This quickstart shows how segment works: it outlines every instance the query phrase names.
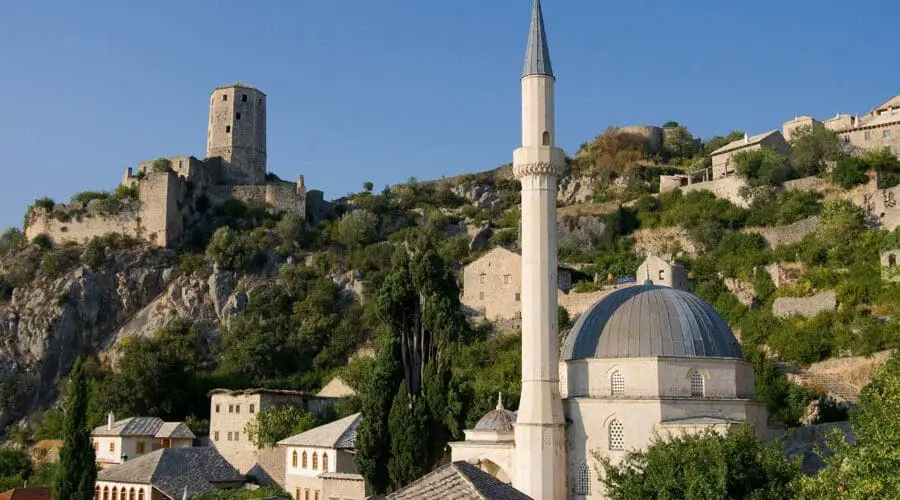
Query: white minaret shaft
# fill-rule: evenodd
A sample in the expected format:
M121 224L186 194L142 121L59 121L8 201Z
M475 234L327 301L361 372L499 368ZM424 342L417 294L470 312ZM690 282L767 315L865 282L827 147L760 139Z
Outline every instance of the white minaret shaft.
M539 0L535 0L522 81L522 146L514 152L514 174L522 185L522 392L515 430L516 458L514 486L536 500L566 499L566 452L564 418L559 389L558 360L559 355L557 313L557 238L556 215L557 183L565 168L565 154L555 146L554 93L555 78L552 70Z

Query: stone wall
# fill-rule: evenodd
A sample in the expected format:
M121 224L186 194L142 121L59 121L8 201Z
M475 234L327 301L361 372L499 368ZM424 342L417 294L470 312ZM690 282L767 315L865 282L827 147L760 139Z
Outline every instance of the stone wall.
M582 314L595 303L605 297L616 291L616 287L592 292L581 293L571 292L567 294L563 293L558 293L558 304L566 309L572 319Z
M140 227L139 208L136 203L134 206L115 215L105 215L89 211L83 215L73 216L71 220L65 220L71 210L71 205L58 210L54 209L53 215L37 209L32 213L25 228L25 236L30 240L41 234L47 235L55 244L67 242L85 243L93 237L115 232L137 238L141 232ZM58 219L62 215L65 221Z
M747 185L743 178L735 175L704 182L699 182L687 185L680 188L684 193L701 190L705 190L711 192L717 197L728 200L740 207L745 207L749 206L749 202L740 195L741 188Z
M773 315L782 318L797 315L805 317L811 317L816 315L821 312L835 309L837 305L836 295L835 291L830 290L808 297L780 297L775 300L772 307Z
M267 204L279 211L296 214L302 218L306 217L306 191L298 185L285 182L277 182L261 185L239 185L233 186L227 185L215 186L209 190L208 195L213 204L219 204L231 199L237 199L245 203Z
M787 245L799 242L806 236L814 232L818 226L820 220L818 216L813 216L785 226L745 228L742 232L758 234L764 238L769 244L771 248L775 248L780 245Z

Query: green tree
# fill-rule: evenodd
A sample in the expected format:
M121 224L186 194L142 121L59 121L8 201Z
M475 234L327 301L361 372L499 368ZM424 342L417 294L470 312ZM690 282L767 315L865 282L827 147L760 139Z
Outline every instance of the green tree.
M150 168L152 172L159 173L164 173L172 171L172 165L171 161L165 158L158 158L152 162Z
M369 193L373 192L374 184L370 181L365 181L363 184L364 190Z
M822 126L804 126L796 129L791 133L792 162L796 171L802 176L818 175L826 170L828 162L836 161L844 154L841 145L840 140L835 132Z
M368 210L360 209L352 212L344 216L339 222L337 226L336 236L339 242L348 247L354 248L374 242L377 238L378 234L378 220L377 216Z
M428 444L424 437L429 435L428 415L425 403L421 400L415 401L410 398L408 386L404 383L399 387L391 407L388 429L391 437L391 452L388 464L388 470L394 488L399 488L421 477L428 469Z
M63 444L59 454L58 467L53 485L53 498L80 500L91 500L94 496L94 486L97 475L95 456L87 423L88 401L88 390L82 359L77 358L70 373L66 400L64 405L65 417Z
M815 234L821 242L829 246L844 246L853 242L856 237L866 229L865 217L861 209L850 201L842 199L829 199L824 204L820 221Z
M26 242L25 236L23 232L17 228L9 228L0 235L0 257L5 256L11 252L15 252L22 248Z
M32 473L32 468L30 460L27 454L23 450L12 448L4 448L0 450L0 477L18 476L26 479Z
M261 263L262 257L259 245L252 240L250 233L237 231L224 225L215 231L207 247L206 253L210 259L225 268L241 271L253 270Z
M273 447L279 441L286 438L306 431L318 425L315 417L298 406L292 405L280 405L258 411L254 419L250 420L245 426L245 431L251 441L258 447Z
M665 132L663 148L667 159L685 159L692 158L697 151L697 145L692 134L683 126L674 126L676 127L667 128Z
M712 152L734 141L742 139L746 132L735 130L724 136L715 136L703 143L702 152L703 154L708 156Z
M900 440L900 375L900 354L895 353L889 361L881 367L860 394L860 400L857 406L851 410L851 426L856 439L856 445L848 444L843 437L832 436L826 445L835 454L822 456L826 466L818 475L801 480L801 498L808 499L831 498L847 499L900 498Z
M795 490L794 482L800 473L799 463L790 463L783 457L780 443L764 445L758 441L752 428L745 426L724 436L710 430L700 434L684 434L666 438L656 437L645 451L629 452L619 465L612 465L609 457L596 450L593 454L599 465L596 469L610 497L617 499L655 498L664 499L705 499L720 498L737 499L790 498Z
M836 165L831 174L831 178L834 183L845 189L849 189L857 185L862 184L868 181L868 176L866 175L867 165L858 158L846 156L838 160Z
M756 150L742 151L734 155L733 159L737 173L744 177L751 187L766 186L778 186L792 177L792 169L788 159L776 151L766 148Z

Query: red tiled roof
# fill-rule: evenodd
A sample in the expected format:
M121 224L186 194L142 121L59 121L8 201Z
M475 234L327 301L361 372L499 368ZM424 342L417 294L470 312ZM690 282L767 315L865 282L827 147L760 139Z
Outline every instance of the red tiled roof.
M0 493L0 500L51 500L51 492L49 487L19 487Z

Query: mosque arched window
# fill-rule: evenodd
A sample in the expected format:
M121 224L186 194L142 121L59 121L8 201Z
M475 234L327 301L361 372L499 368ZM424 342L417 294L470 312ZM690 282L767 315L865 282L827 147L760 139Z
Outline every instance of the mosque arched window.
M324 472L328 472L329 460L327 453L323 453L322 458L322 469Z
M611 381L611 396L621 396L625 395L625 380L623 374L619 371L615 371L611 376L610 383Z
M542 137L542 142L543 146L550 146L550 135L548 131L544 131Z
M692 397L705 397L705 382L704 378L702 374L699 370L694 370L692 373L690 378L691 394Z
M301 457L301 468L305 469L308 467L307 462L307 452L303 450Z
M619 420L613 420L609 425L608 430L609 450L625 450L624 437L624 426Z
M581 462L576 471L575 484L575 495L591 495L591 472L587 462Z
M298 465L298 454L296 450L295 449L292 453L292 467L296 468Z
M315 452L313 452L312 457L312 469L314 470L318 470L318 454Z

